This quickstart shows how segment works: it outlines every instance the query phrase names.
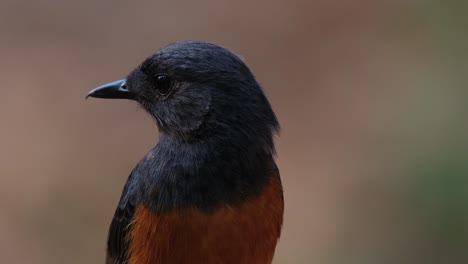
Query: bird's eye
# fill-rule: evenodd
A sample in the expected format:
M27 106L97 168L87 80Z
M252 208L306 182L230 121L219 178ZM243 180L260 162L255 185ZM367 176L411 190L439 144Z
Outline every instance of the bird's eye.
M170 90L172 87L173 83L170 77L166 75L158 75L156 78L156 88L159 93L163 95L167 94Z

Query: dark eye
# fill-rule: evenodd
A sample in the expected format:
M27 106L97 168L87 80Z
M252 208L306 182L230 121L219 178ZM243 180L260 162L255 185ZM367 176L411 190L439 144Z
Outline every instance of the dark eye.
M158 75L156 78L156 88L159 93L163 95L167 94L170 90L172 87L173 82L171 78L169 76L165 75Z

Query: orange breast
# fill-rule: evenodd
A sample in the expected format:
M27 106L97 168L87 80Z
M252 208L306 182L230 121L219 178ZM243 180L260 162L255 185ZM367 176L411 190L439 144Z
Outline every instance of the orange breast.
M279 239L283 217L283 203L281 183L275 176L259 195L243 203L233 206L227 206L211 211L206 212L191 208L187 209L181 209L158 215L153 213L141 206L136 209L130 240L130 264L215 264L221 263L226 264L271 264L278 237Z

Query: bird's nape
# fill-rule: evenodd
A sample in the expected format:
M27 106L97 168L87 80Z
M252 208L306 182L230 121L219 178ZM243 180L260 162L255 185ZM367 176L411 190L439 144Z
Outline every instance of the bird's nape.
M280 175L274 160L274 136L280 127L268 100L246 64L229 50L211 43L189 41L171 44L158 50L133 71L125 79L109 83L93 89L86 97L125 99L135 100L156 120L159 128L159 142L132 171L125 186L109 230L107 262L116 264L187 263L202 264L227 263L267 264L271 263L282 224L284 207Z

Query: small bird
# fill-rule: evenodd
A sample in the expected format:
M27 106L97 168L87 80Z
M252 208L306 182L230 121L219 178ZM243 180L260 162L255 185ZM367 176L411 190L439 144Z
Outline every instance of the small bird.
M274 136L279 132L279 124L270 104L252 73L243 61L227 49L208 42L187 41L174 43L159 49L128 75L126 79L115 81L98 87L89 92L87 97L131 99L135 101L155 119L159 132L159 141L136 166L128 178L110 226L108 237L106 264L264 264L271 263L282 228L284 207L282 186L278 169L275 162Z

